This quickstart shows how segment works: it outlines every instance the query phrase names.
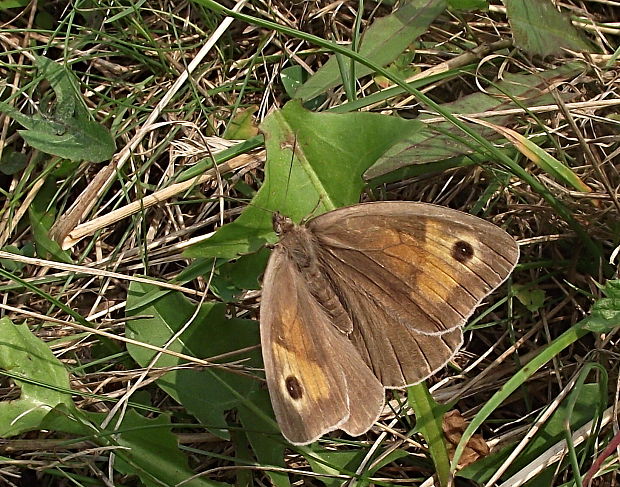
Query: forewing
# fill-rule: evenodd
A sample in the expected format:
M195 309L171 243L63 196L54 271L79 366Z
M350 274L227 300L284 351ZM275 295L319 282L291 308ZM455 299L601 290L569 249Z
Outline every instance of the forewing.
M515 266L519 253L516 241L500 228L479 218L451 209L428 204L404 202L383 202L363 204L339 209L314 218L308 225L320 244L322 263L337 286L343 281L353 281L361 293L369 296L385 310L386 317L417 332L427 334L441 334L464 324L480 301L504 281Z
M321 264L351 316L354 326L349 338L385 387L400 387L419 382L441 368L456 353L462 342L461 327L482 299L506 279L518 260L518 246L507 233L486 221L454 210L427 204L394 202L364 204L332 211L309 222L308 226L317 238Z
M308 444L330 430L341 428L352 434L358 435L369 429L378 416L383 404L384 394L383 388L347 337L335 328L309 291L305 282L283 248L276 246L270 258L264 279L260 321L261 325L261 342L267 382L274 411L284 436L293 444Z

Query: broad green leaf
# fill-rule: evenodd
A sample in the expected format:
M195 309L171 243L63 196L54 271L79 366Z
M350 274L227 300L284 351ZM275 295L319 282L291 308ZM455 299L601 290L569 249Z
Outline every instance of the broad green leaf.
M72 400L68 373L65 367L52 353L47 345L32 334L26 325L13 325L8 318L1 318L0 323L0 367L20 388L20 398L0 402L0 437L4 438L22 433L43 429L92 437L93 441L100 445L120 445L129 449L117 451L117 461L115 465L122 473L139 475L147 486L162 487L157 479L165 480L167 485L175 485L195 474L187 467L187 459L179 450L176 437L171 432L172 426L164 415L152 420L144 418L130 409L126 412L121 425L117 430L100 430L99 425L107 415L99 413L83 413L77 410ZM202 479L197 479L186 484L195 487L216 487L222 484Z
M289 66L281 70L280 75L281 82L287 94L291 98L293 98L297 89L307 80L308 74L301 66L297 65Z
M247 290L254 289L260 289L260 283L256 276L265 267L269 253L266 248L251 254L247 254L242 256L234 262L229 262L218 267L218 274L221 279L225 279L238 289L243 289Z
M543 306L546 295L543 289L529 285L522 285L514 284L512 287L514 296L531 312L535 312Z
M352 448L339 450L329 450L316 448L304 456L314 472L327 475L321 479L326 487L335 487L343 485L343 480L338 478L330 478L328 475L339 475L348 474L352 477L360 463L368 452L364 449L356 449Z
M260 128L265 134L267 153L264 183L252 202L234 222L223 227L211 238L187 250L185 255L199 257L213 256L217 257L234 258L244 253L255 251L266 243L276 241L271 225L273 211L279 211L296 221L338 207L357 203L364 184L361 176L367 168L398 140L403 138L418 123L393 117L370 113L353 113L345 114L315 113L305 110L297 100L286 104L284 108L269 115Z
M576 51L593 51L594 47L572 24L569 17L557 9L551 0L502 0L506 7L506 12L516 45L531 55L547 56L565 54L564 48Z
M461 11L484 10L488 9L488 0L448 0L448 5L449 9L454 10Z
M20 389L19 398L0 402L0 437L5 438L11 436L41 429L91 437L94 442L102 446L119 445L128 449L117 451L115 467L124 474L137 474L148 487L162 487L160 481L165 481L165 485L175 485L194 475L187 465L187 459L179 449L177 439L171 432L172 426L164 414L155 419L145 419L130 408L125 412L121 425L116 429L101 430L99 425L107 415L100 413L84 413L77 410L72 400L68 371L52 353L47 345L32 334L26 325L15 325L7 318L1 318L0 323L0 368ZM184 485L195 487L216 487L225 485L199 477Z
M146 418L130 408L124 411L119 425L114 418L104 430L100 426L107 417L107 413L84 412L80 411L71 413L66 407L59 406L52 411L46 419L44 427L49 430L71 433L81 439L87 438L97 445L114 447L114 460L111 464L115 470L125 475L134 475L140 478L143 486L150 487L185 485L193 487L222 487L229 485L213 481L206 477L200 477L188 480L197 474L188 467L188 458L179 447L177 438L171 430L179 425L171 424L168 414L162 414L155 418ZM66 418L73 415L73 420L70 424Z
M40 428L45 417L55 406L64 405L69 408L73 407L67 370L54 356L47 345L32 334L26 325L15 325L7 318L1 318L0 323L0 369L9 372L12 379L20 389L19 398L0 402L0 437L4 438Z
M206 303L201 306L194 318L196 307L180 293L168 292L141 305L144 299L156 287L134 282L130 286L127 302L130 309L129 316L149 316L127 321L127 337L161 347L191 319L191 324L167 349L204 359L225 353L258 345L258 324L252 320L230 319L225 318L225 306L221 304ZM242 403L244 399L258 387L258 381L249 377L207 367L202 370L187 369L171 371L157 381L158 385L213 432L228 439L228 427L224 413ZM136 362L146 367L152 360L156 352L134 345L127 344L127 349ZM254 349L227 357L224 362L245 360L241 362L248 367L260 365L258 349ZM178 358L163 353L156 362L157 368L174 366L184 363Z
M28 162L28 157L25 153L17 152L9 147L4 147L0 161L0 173L7 175L13 175L25 168Z
M29 0L3 0L1 1L0 2L0 9L20 8L28 6Z
M41 77L49 81L56 97L53 113L40 112L34 115L24 115L6 102L0 102L0 111L12 118L26 129L17 131L29 145L45 153L72 160L84 160L99 162L110 159L115 152L115 143L110 133L106 128L90 119L90 115L79 95L78 84L74 75L68 67L38 55L36 62Z
M225 261L219 264L214 271L214 275L211 281L211 291L224 302L235 302L240 294L245 290L255 290L260 289L259 276L265 268L269 254L267 248L262 248L256 252L244 255L231 262Z
M391 14L377 20L363 33L359 53L370 61L382 66L386 65L393 61L418 37L427 30L430 24L446 7L446 0L406 0L398 9ZM336 56L333 56L305 83L295 93L295 97L304 100L310 100L330 89L342 83L340 68ZM357 64L355 70L356 79L371 73L370 68Z
M348 475L352 478L355 478L355 473L363 460L366 459L368 453L366 448L357 449L353 448L338 450L331 450L320 448L316 448L304 454L314 472L329 475ZM383 456L379 462L369 462L372 468L367 467L367 469L361 473L360 478L353 484L359 487L365 487L371 485L367 479L372 476L385 465L409 455L405 450L396 449ZM335 487L343 485L343 480L340 478L331 478L326 476L320 479L327 487Z

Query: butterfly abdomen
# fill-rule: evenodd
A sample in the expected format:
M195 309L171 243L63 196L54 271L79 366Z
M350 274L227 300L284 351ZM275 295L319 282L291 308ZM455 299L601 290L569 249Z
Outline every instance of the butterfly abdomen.
M283 231L280 242L287 252L289 259L294 263L296 268L312 295L325 311L330 322L342 333L349 334L354 327L349 314L340 299L333 284L330 280L316 252L318 245L315 235L306 227L292 224Z

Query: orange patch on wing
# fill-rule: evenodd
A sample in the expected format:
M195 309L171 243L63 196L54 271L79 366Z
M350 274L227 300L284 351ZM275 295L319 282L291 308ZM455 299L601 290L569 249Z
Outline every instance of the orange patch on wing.
M375 249L382 250L400 244L401 240L400 234L396 229L388 228L367 228L364 234L360 235L364 242L364 247L368 249Z
M302 323L295 309L289 307L282 310L282 328L278 337L273 340L271 344L275 362L279 364L278 377L278 384L284 396L290 396L287 388L286 379L294 376L301 386L302 392L301 400L292 402L299 409L303 408L305 403L304 398L310 397L313 401L328 398L330 394L329 380L322 368L315 359L317 357L316 344L309 340Z
M453 268L447 268L444 260L436 255L438 251L444 252L443 248L424 249L424 247L431 244L417 239L408 234L401 234L400 239L401 243L384 250L385 253L400 260L393 263L393 270L401 279L406 280L416 286L417 290L411 294L413 298L419 294L419 290L423 290L429 301L436 302L446 301L457 284L451 276ZM427 272L414 272L424 268ZM413 274L413 282L409 275Z
M454 274L460 266L455 264L452 254L452 247L454 243L461 239L456 236L451 236L449 229L439 222L428 220L425 227L426 231L426 236L425 245L432 246L433 250L431 259L432 263L444 272L433 273L432 277L437 279L443 286L443 290L439 293L443 299L449 298L452 291L459 286L459 276Z

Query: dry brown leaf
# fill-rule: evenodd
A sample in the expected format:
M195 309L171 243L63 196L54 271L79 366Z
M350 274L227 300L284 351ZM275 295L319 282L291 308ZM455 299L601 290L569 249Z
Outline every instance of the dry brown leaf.
M458 410L452 410L445 414L442 423L442 428L447 442L447 446L450 459L452 460L457 446L461 439L463 433L467 427L467 423ZM481 434L474 434L468 442L459 460L459 467L464 467L480 459L489 455L490 451L488 446Z

